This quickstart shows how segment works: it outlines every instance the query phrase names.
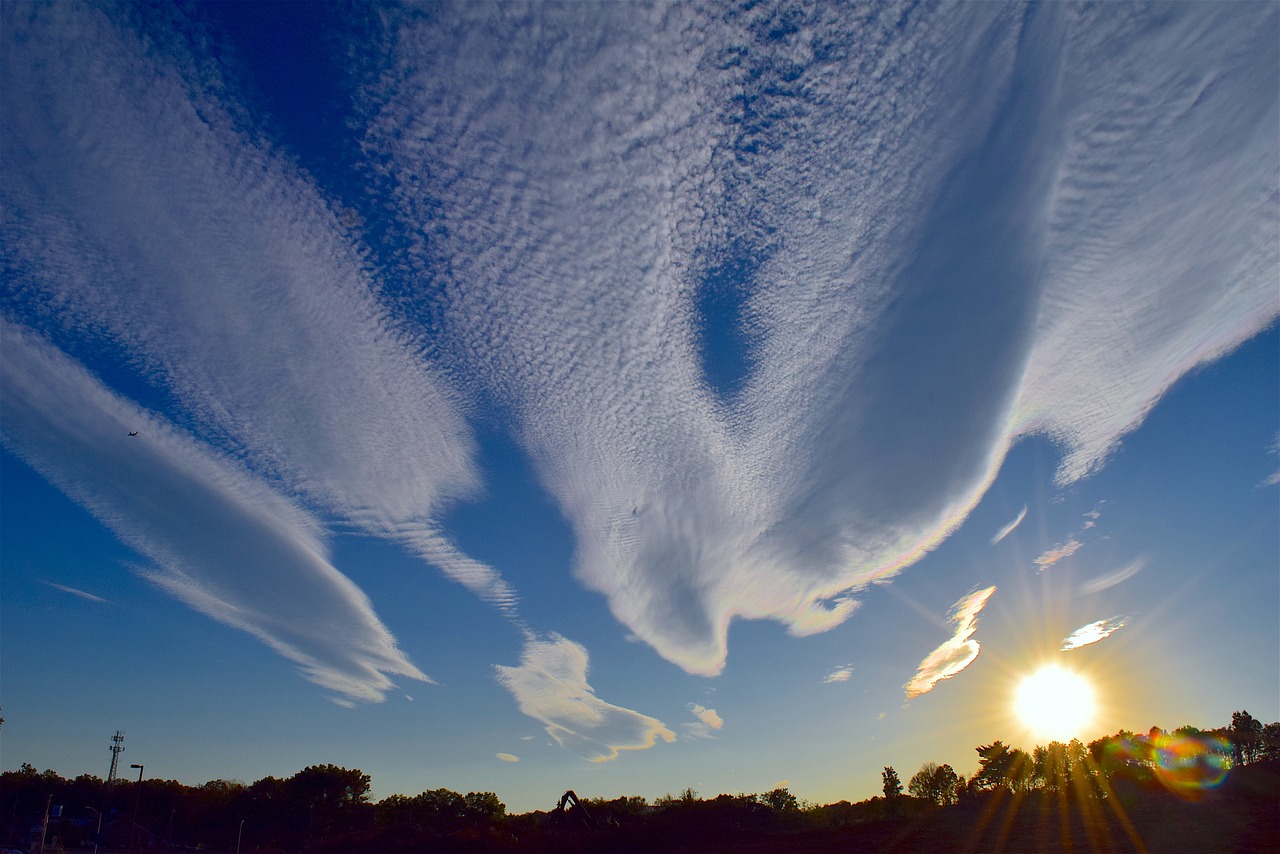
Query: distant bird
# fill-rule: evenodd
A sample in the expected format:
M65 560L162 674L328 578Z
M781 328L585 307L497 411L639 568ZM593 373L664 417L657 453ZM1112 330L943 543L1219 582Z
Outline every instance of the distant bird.
M132 437L136 437L140 435L138 431L128 432L128 436Z

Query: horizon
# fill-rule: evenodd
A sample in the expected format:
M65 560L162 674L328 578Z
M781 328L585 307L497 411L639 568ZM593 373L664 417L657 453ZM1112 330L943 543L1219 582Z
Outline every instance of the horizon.
M881 767L971 766L974 745L1062 729L1086 742L1128 726L1225 726L1236 708L1280 720L1280 139L1280 3L1131 6L1009 4L820 6L208 3L182 7L9 3L0 9L0 207L4 285L0 323L0 641L3 771L29 761L60 772L105 773L111 732L125 731L127 756L165 780L263 779L325 762L370 774L376 799L438 788L493 793L522 813L571 789L586 797L787 789L808 802L858 801L879 790Z

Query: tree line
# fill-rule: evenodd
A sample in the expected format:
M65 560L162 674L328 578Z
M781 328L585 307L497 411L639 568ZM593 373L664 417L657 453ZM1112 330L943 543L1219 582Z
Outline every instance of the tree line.
M700 833L714 839L728 834L828 827L900 817L1000 793L1059 792L1073 797L1106 799L1120 787L1161 785L1185 793L1216 784L1231 768L1280 758L1280 723L1262 724L1245 711L1238 711L1229 726L1204 731L1188 725L1169 732L1154 728L1142 734L1123 731L1084 744L1078 740L1038 745L1028 752L997 741L976 747L977 767L967 778L948 765L926 762L904 785L892 765L882 769L882 796L854 804L844 801L820 806L799 799L785 787L758 794L724 794L706 800L692 789L654 799L631 797L585 799L570 810L511 815L495 793L433 789L413 796L395 795L371 803L369 774L329 764L309 766L288 778L267 777L250 784L222 779L191 787L172 780L116 780L109 786L92 774L69 779L26 765L0 775L0 820L4 820L2 845L30 848L44 838L47 851L100 844L111 851L187 846L226 851L458 850L514 849L568 828L627 827L634 845L658 848L664 839Z
M968 781L950 766L926 762L908 783L907 790L913 797L942 806L955 804L980 792L1004 789L1016 793L1040 790L1072 793L1094 798L1106 798L1113 782L1122 781L1135 784L1160 783L1176 791L1189 792L1219 783L1230 768L1280 757L1280 721L1264 725L1244 710L1233 713L1231 725L1207 731L1189 725L1167 732L1156 727L1141 735L1124 730L1084 744L1078 739L1035 746L1030 753L999 741L977 747L978 769ZM882 789L887 800L902 797L902 784L894 767L886 766L882 773Z

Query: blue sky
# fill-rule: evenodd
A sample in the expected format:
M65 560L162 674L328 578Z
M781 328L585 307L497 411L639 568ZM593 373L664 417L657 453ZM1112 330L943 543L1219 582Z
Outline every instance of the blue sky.
M888 763L907 778L925 760L971 770L979 742L1035 743L1010 710L1013 686L1040 663L1059 660L1089 677L1100 703L1085 739L1126 727L1227 724L1234 709L1280 719L1278 144L1277 4L848 6L579 4L380 6L213 4L184 7L7 3L3 8L0 147L4 279L0 333L3 763L106 774L108 736L123 728L129 760L186 783L287 774L328 761L372 773L375 797L440 788L495 791L515 811L549 807L566 787L587 795L791 791L818 803L872 796Z

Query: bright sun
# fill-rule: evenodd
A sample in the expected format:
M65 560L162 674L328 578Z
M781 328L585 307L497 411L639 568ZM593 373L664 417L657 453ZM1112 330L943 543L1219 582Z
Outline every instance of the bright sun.
M1092 722L1095 711L1093 690L1088 682L1080 675L1055 665L1046 665L1024 678L1017 688L1014 706L1018 718L1038 738L1061 741L1067 741L1078 736Z

